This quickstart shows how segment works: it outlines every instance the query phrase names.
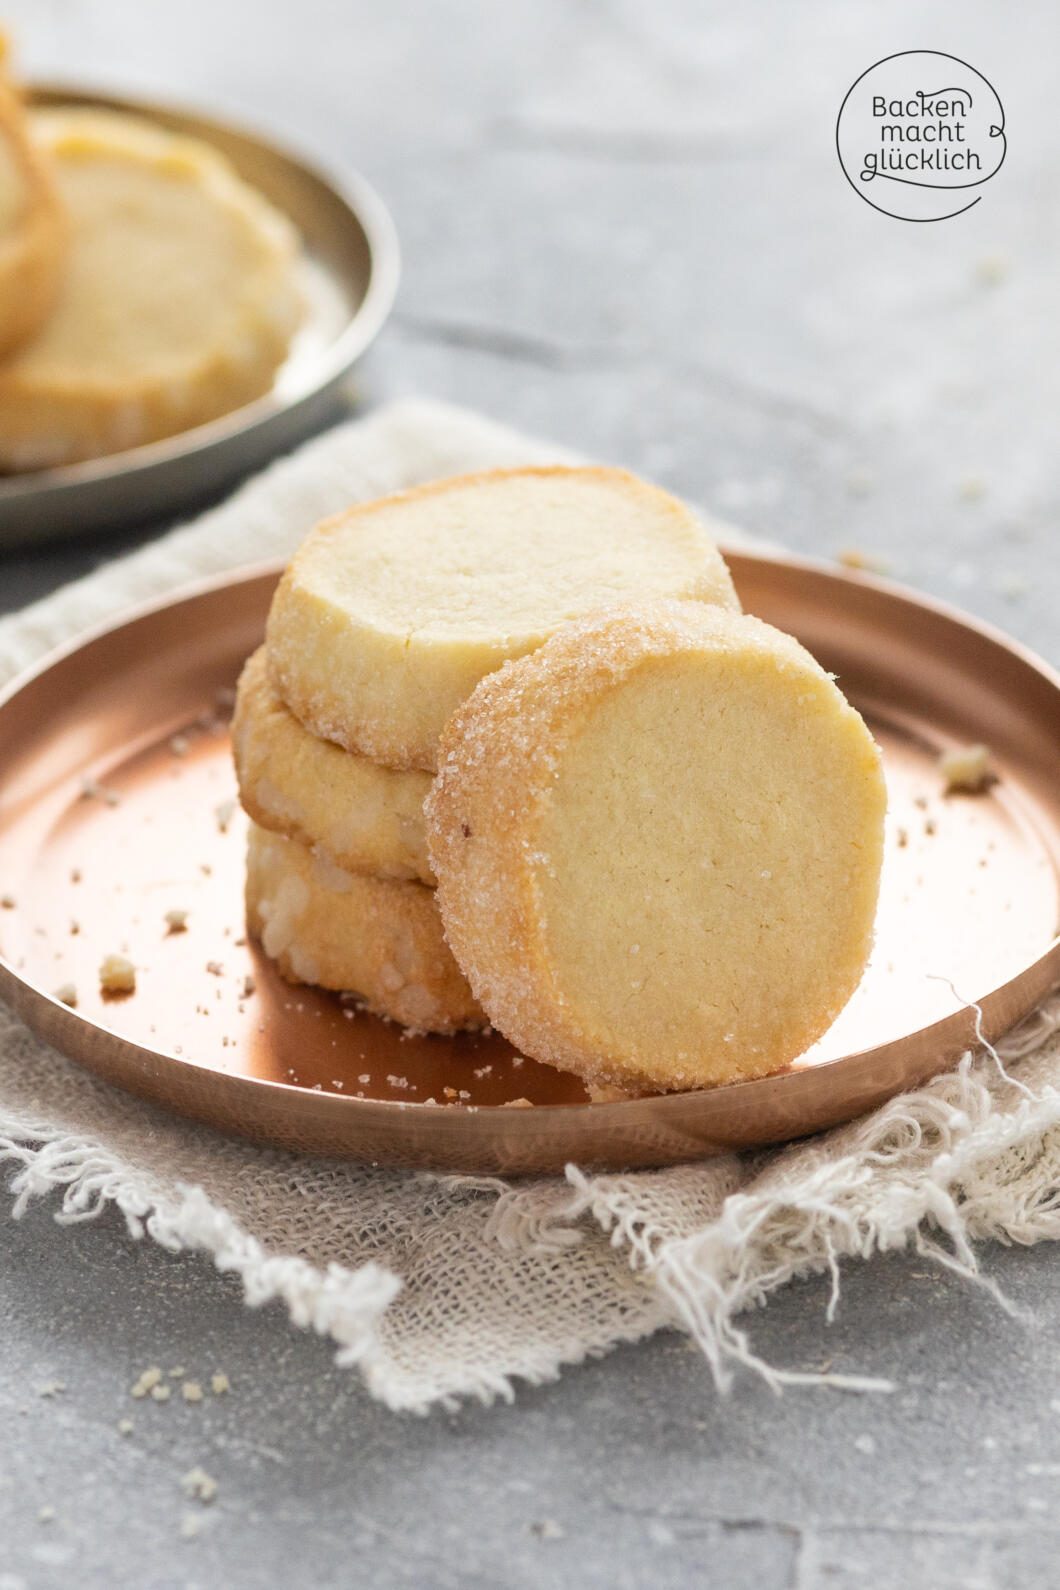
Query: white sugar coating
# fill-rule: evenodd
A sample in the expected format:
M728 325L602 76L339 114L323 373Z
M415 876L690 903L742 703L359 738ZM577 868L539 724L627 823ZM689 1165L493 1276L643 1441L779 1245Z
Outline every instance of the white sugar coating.
M497 471L446 480L352 509L318 526L296 554L272 601L266 645L270 676L283 700L310 731L391 768L435 768L438 737L447 719L483 676L538 647L565 622L589 611L655 594L739 607L728 572L707 528L677 499L621 470L547 468Z
M485 679L445 730L440 773L427 803L428 839L447 939L491 1022L525 1053L621 1089L685 1088L774 1071L796 1057L828 1027L856 987L870 949L882 853L885 793L878 751L864 723L823 670L797 642L757 620L699 604L656 602L581 619L536 652Z
M250 825L246 893L248 927L287 979L358 994L371 1010L422 1031L449 1031L482 1025L484 1018L444 940L433 891L420 883L385 880L343 871L293 840Z
M38 333L0 364L0 468L7 470L76 462L162 438L229 411L268 390L302 313L297 238L288 219L240 179L219 151L132 116L95 109L70 107L33 113L33 133L55 172L70 231L70 257L58 301Z
M283 703L268 681L264 647L247 661L239 682L232 732L233 750L243 807L259 826L293 837L332 858L342 868L383 877L434 882L427 859L423 804L430 785L429 775L421 771L393 771L309 733Z

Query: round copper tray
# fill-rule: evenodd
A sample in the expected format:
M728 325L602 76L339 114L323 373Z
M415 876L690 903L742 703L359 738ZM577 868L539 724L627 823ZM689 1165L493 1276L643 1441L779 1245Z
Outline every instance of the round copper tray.
M890 794L889 838L876 951L861 988L828 1036L784 1074L696 1093L590 1106L577 1080L519 1057L500 1038L412 1039L336 997L283 984L244 936L241 896L243 845L227 742L226 701L243 659L260 641L276 569L243 573L143 612L53 658L0 700L0 965L0 993L53 1045L110 1081L219 1128L298 1148L378 1162L482 1172L553 1171L571 1160L602 1167L659 1165L798 1136L850 1118L949 1065L974 1040L973 1016L962 1001L979 1003L987 1036L999 1036L1060 981L1060 678L1001 636L880 581L740 552L729 560L746 607L801 638L866 714L884 750ZM945 795L935 763L940 749L976 740L990 745L1000 780L983 795ZM109 951L125 951L139 968L136 992L109 1000L98 991L98 964ZM67 982L77 987L76 1012L52 997ZM168 932L164 915L187 910L187 931Z

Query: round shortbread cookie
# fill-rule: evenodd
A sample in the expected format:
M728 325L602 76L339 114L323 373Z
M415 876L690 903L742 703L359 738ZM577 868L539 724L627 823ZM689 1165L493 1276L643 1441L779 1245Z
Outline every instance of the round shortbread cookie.
M282 702L268 681L264 647L249 658L239 681L232 730L232 743L242 805L258 826L287 835L323 852L341 868L385 878L414 879L430 884L434 881L427 856L423 804L432 780L426 772L389 770L309 733Z
M22 97L5 72L5 44L0 36L0 357L4 357L38 330L55 303L67 250L68 232L56 185L49 165L31 139Z
M885 793L879 753L862 719L819 665L795 640L757 620L697 604L662 602L596 616L572 625L541 649L483 681L443 735L441 770L427 802L428 842L447 939L491 1022L528 1055L621 1088L685 1089L770 1073L797 1057L827 1029L856 988L870 950L882 855Z
M222 415L268 390L303 311L297 280L299 244L291 223L241 180L219 152L127 115L87 109L39 111L30 118L34 139L53 170L71 228L69 260L55 308L37 334L0 368L0 468L31 469L89 459L163 438Z
M484 675L540 646L562 624L589 611L645 596L673 596L739 607L727 569L708 531L680 501L623 471L603 468L538 468L494 471L441 481L352 509L320 525L298 551L276 592L268 624L267 651L270 674L283 699L310 731L390 767L435 769L438 738L448 718Z
M485 1019L445 943L433 891L421 884L378 879L345 871L297 842L250 824L245 898L248 928L288 980L357 994L371 1010L417 1030L444 1032L485 1025Z

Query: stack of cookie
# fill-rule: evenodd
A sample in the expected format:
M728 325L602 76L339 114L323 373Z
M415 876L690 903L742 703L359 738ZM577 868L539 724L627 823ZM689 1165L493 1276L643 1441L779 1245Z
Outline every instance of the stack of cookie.
M484 677L539 648L573 619L646 597L670 598L740 610L727 569L708 531L681 502L621 470L553 468L497 471L440 482L350 510L316 528L292 561L274 597L264 647L249 660L239 683L233 745L242 801L252 821L247 878L248 924L287 978L358 994L370 1009L418 1030L448 1032L487 1020L443 935L422 809L438 767L440 741L447 722Z

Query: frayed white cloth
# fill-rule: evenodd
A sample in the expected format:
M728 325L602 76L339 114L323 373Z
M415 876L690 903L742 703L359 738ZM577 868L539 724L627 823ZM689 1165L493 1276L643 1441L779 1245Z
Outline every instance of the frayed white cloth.
M810 1378L850 1391L888 1391L891 1384L852 1376L791 1374L756 1359L740 1316L795 1276L830 1270L836 1304L841 1259L909 1246L970 1276L978 1274L975 1244L986 1239L1025 1243L1060 1237L1060 997L1000 1045L857 1123L775 1153L723 1158L660 1172L542 1179L508 1185L494 1178L436 1177L358 1167L232 1142L105 1086L49 1049L0 1006L0 1159L7 1160L16 1216L35 1197L60 1194L59 1222L87 1220L113 1202L122 1212L132 1236L210 1254L218 1268L238 1273L251 1306L282 1298L294 1323L332 1337L340 1363L358 1366L371 1393L393 1408L420 1411L464 1397L510 1397L516 1380L544 1382L566 1365L671 1326L694 1337L723 1387L741 1361L775 1381ZM498 464L553 461L565 455L470 414L434 403L407 402L331 432L271 468L197 522L0 623L0 682L79 631L204 575L289 553L318 518L354 501L439 475Z

